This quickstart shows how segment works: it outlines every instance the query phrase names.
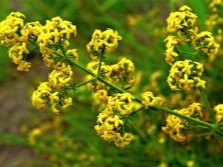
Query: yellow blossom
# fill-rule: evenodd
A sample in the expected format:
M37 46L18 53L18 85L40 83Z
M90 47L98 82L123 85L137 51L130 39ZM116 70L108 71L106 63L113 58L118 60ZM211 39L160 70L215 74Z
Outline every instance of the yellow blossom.
M66 98L65 97L62 101L65 103L62 107L62 108L66 108L74 103L72 103L72 98L70 97Z
M93 57L96 56L98 56L98 51L99 53L102 48L106 53L115 50L118 45L118 40L121 40L122 38L122 37L118 35L118 32L111 29L108 29L104 31L103 32L99 30L95 30L92 36L92 38L90 42L86 45L87 51L93 55Z
M72 56L72 59L73 57L75 61L78 61L78 56L77 49L69 49L71 50L67 50L66 53L67 56Z
M150 107L148 106L161 105L163 101L162 98L158 97L155 97L152 92L148 91L146 92L144 92L141 96L142 100L142 104L146 107L144 108L147 109Z
M30 66L31 68L31 63L26 61L19 61L18 64L17 70L20 71L29 71Z
M170 13L170 15L167 19L167 29L168 31L173 33L174 32L182 31L182 32L186 30L184 29L192 29L194 27L196 20L197 16L191 12L191 10L188 6L184 5L178 10L180 11Z
M223 104L218 104L218 105L214 107L216 121L219 122L221 122L223 117Z
M212 32L205 31L204 31L200 32L201 33L195 35L193 39L193 45L196 50L201 50L209 56L209 59L212 63L214 59L215 61L216 55L217 54L219 47L220 49L220 45L215 42L214 38L211 33Z
M172 90L181 90L179 89L187 90L191 90L195 85L195 87L199 87L206 88L205 83L207 83L199 78L202 76L203 70L203 65L197 62L194 62L190 60L185 60L183 61L178 61L174 63L170 70L169 75L167 79L168 84Z
M27 41L27 38L24 39L24 38L19 35L17 31L24 26L24 22L23 18L25 18L25 17L22 13L18 12L11 12L6 18L6 19L1 22L0 23L0 44L6 46L13 45L19 42L23 42Z
M68 65L67 67L59 71L60 70L53 70L49 75L49 85L55 89L56 90L58 90L66 86L69 86L69 82L71 81L73 72L70 66Z
M126 133L122 136L119 134L121 133L118 133L114 142L115 142L115 145L121 148L123 148L131 142L134 138L135 137L131 134L130 133Z
M171 138L173 138L175 141L182 142L186 140L186 137L184 133L183 134L183 129L184 129L188 122L184 119L178 117L174 115L168 115L167 119L166 120L166 126L164 127L162 127L162 129L165 133L169 134ZM188 108L184 108L180 110L174 110L174 111L179 113L190 117L194 117L198 119L202 118L203 116L203 114L201 110L201 105L198 103L192 103Z
M32 103L35 108L36 106L36 108L41 110L42 109L46 109L47 104L46 106L47 99L45 98L47 97L51 94L52 90L50 87L48 82L44 82L40 84L36 91L33 92L31 100L32 100Z
M26 43L24 42L22 43L17 43L12 46L9 51L9 56L15 64L18 64L23 58L23 54L28 54L29 52L27 48L26 47Z

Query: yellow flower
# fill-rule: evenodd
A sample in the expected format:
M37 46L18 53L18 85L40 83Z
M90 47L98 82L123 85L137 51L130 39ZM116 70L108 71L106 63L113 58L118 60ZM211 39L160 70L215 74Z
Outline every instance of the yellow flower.
M182 5L184 6L180 7L179 11L183 12L184 11L192 11L191 8L186 5Z
M108 100L108 94L107 90L102 90L104 89L97 91L96 94L98 99L102 102L106 104Z
M70 97L66 98L63 98L63 102L65 103L62 107L62 108L66 108L74 103L72 103L72 98Z
M220 45L215 42L214 38L211 33L212 32L205 31L204 31L200 32L201 33L195 35L193 39L193 45L196 50L201 50L209 56L209 60L212 62L214 59L215 61L216 55L217 54L219 47L220 49Z
M49 97L51 105L55 104L56 103L60 100L58 94L60 93L58 92L54 92L50 94Z
M126 115L131 113L133 109L133 105L130 105L134 103L131 101L135 98L129 93L116 93L118 94L113 94L113 95L108 97L108 101L106 107L107 108L109 108L111 110L116 110L122 115Z
M52 112L56 113L54 114L59 114L60 111L56 108L57 103L55 103L51 105L51 108Z
M49 75L49 85L55 89L56 90L58 90L64 87L69 86L69 82L70 82L72 78L71 78L73 74L73 72L70 66L69 65L65 68L60 70L61 71L57 70L53 70Z
M31 63L26 61L19 61L17 69L19 71L29 71L30 66L31 68Z
M195 86L197 87L201 87L202 89L206 89L206 81L202 80L198 77L195 77L193 78L195 82Z
M66 55L69 57L74 58L75 61L78 61L78 56L77 49L71 49L66 51Z
M162 98L158 97L155 97L152 92L148 91L146 92L141 95L142 100L142 104L146 107L144 108L147 109L150 107L148 106L161 105L163 101Z
M170 65L172 65L175 60L175 58L179 56L180 55L176 52L175 52L173 47L169 47L171 48L166 49L165 54L166 57L165 58L166 62Z
M188 30L193 28L195 24L197 16L191 12L191 10L188 6L184 5L176 12L170 13L170 15L167 19L167 30L172 33L175 32L184 32L186 28Z
M40 84L36 91L34 91L31 98L33 106L36 107L36 108L41 110L42 109L46 109L47 104L46 106L47 99L45 98L47 97L51 94L52 90L49 86L49 83L48 82L44 82Z
M37 21L35 22L26 23L23 28L22 28L20 32L22 36L28 38L28 37L33 38L37 38L40 33L40 32L42 25Z
M27 38L23 38L22 36L18 35L18 32L16 32L24 26L24 22L23 18L25 18L25 17L22 13L18 12L11 12L6 18L6 19L1 22L0 23L0 43L5 46L7 46L15 44L19 42L23 42L27 41Z
M193 79L189 79L187 74L184 74L184 77L181 79L179 79L179 87L180 87L185 90L190 90L192 86L193 88L194 84L194 80Z
M16 64L20 64L18 63L20 62L24 59L23 54L28 54L29 52L26 46L26 43L24 42L17 42L19 43L15 43L9 50L9 58L13 60L12 61Z
M167 119L166 120L166 126L161 129L166 133L170 135L170 137L174 139L175 141L182 142L186 140L186 136L184 135L183 130L188 122L184 119L178 117L174 115L168 115ZM200 104L198 103L192 103L188 108L184 108L180 110L174 110L174 111L182 114L185 115L192 117L194 117L198 119L203 117L203 113L202 113Z
M129 133L125 133L122 138L121 134L120 136L120 133L117 133L115 141L114 141L116 146L121 147L119 148L123 148L131 142L134 138L134 136L133 135Z
M168 78L167 79L168 84L172 90L181 90L179 89L187 90L191 90L195 85L195 87L199 87L206 88L205 83L207 83L199 78L202 76L203 70L203 65L197 62L194 62L190 60L185 60L183 61L179 61L175 62L173 66L171 67Z
M118 115L114 115L113 117L109 117L106 121L110 123L113 123L115 128L118 128L121 123L121 125L124 124L123 120L120 119Z
M111 29L108 29L104 31L103 32L99 30L95 30L92 36L92 38L90 42L86 45L87 51L88 52L94 56L98 56L98 52L103 49L105 53L115 50L118 45L118 41L122 39L122 37L118 35L118 32Z
M214 107L214 111L216 112L215 117L217 122L221 122L223 117L223 104L218 104L218 105Z

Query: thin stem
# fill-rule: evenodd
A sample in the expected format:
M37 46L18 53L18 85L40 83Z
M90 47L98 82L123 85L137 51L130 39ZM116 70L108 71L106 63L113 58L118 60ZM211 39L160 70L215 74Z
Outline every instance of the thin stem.
M198 88L201 93L204 100L206 106L212 118L213 122L216 122L214 114L211 106L204 91L202 88Z
M91 79L81 83L75 85L74 88L76 88L91 82L97 80L95 78L93 79Z
M153 106L152 108L151 106L151 110L153 107L155 110L159 110L165 112L179 117L185 119L189 121L191 121L204 126L210 128L214 128L214 125L209 123L204 122L196 119L179 113L172 110L168 109L158 106ZM78 67L86 72L91 75L98 79L100 81L106 84L112 88L120 93L125 93L128 91L126 91L109 82L100 77L97 77L97 75L91 72L83 67L79 64L71 60L69 60L70 63ZM142 102L141 99L137 98L135 98L136 101L140 103Z
M143 108L144 110L144 106L141 107L135 111L134 111L128 115L133 115L142 110Z
M96 80L95 78L93 79L91 79L81 83L75 85L70 87L71 88L65 89L66 90L60 92L65 93L71 90L75 90L75 88L77 88L88 83L93 81Z
M158 106L153 106L156 108L167 113L174 115L187 120L193 122L204 126L212 129L214 128L214 125L206 122L201 121L196 119L182 114L171 110L169 109Z
M97 75L99 76L100 75L102 60L103 62L103 56L105 48L105 46L104 46L101 51L99 55L99 63Z

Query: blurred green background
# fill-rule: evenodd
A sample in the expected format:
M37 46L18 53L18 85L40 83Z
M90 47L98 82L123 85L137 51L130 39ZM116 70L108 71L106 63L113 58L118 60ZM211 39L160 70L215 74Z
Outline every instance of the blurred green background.
M126 166L133 167L189 167L210 166L219 167L223 164L222 155L218 154L222 147L216 147L216 143L211 143L207 140L193 140L188 143L181 144L177 143L161 132L161 128L165 123L165 115L159 116L155 114L150 117L141 113L138 116L131 125L132 130L136 136L136 140L127 147L123 149L118 148L112 143L108 143L102 140L94 131L94 127L98 113L104 109L100 105L92 99L91 94L85 87L81 88L73 95L74 105L63 111L59 116L47 111L42 112L35 110L31 104L30 97L32 93L40 83L46 81L49 70L44 65L42 61L34 55L30 55L30 60L32 63L32 68L28 73L16 71L16 67L8 57L7 48L0 46L0 85L0 167L52 167L56 166L60 167L122 167ZM155 93L161 93L167 97L171 92L166 82L166 77L168 74L169 66L164 59L165 43L163 42L167 35L165 21L171 11L177 10L181 5L189 5L198 16L197 24L204 30L206 29L205 21L209 12L208 3L204 0L184 0L180 1L174 0L0 0L0 20L3 20L11 11L19 11L25 15L27 22L38 21L42 24L56 16L60 16L62 19L70 21L77 26L77 36L71 39L71 48L78 48L79 60L80 64L85 65L89 62L90 58L85 49L86 44L90 41L92 33L96 29L104 30L110 28L118 31L122 38L116 51L109 53L107 63L115 63L124 57L131 59L135 65L137 73L137 77L141 78L140 83L135 89L138 94L146 88L149 84L150 78L154 72L161 70L162 74L158 81L157 89ZM77 83L84 80L84 73L78 69L74 69L74 76Z

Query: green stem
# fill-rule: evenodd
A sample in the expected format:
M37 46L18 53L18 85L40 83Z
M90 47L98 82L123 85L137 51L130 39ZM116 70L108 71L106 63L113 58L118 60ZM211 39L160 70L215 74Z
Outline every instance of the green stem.
M74 65L81 69L87 73L93 76L94 78L95 79L91 80L78 84L80 85L75 85L77 86L75 87L83 85L89 82L91 82L96 79L97 79L102 82L109 86L113 89L119 92L120 93L126 93L127 91L118 87L115 85L111 83L106 80L105 80L97 74L95 74L88 70L84 67L72 60L66 57L66 60L69 64ZM149 108L154 109L162 111L179 117L193 122L204 126L213 129L214 127L214 125L209 123L204 122L193 118L179 113L169 109L158 106L154 106ZM200 87L199 89L201 92L206 104L211 115L214 121L214 115L212 111L211 107L204 92ZM100 72L100 68L102 61L103 51L100 55L100 61L99 66L98 73ZM141 99L137 98L135 98L136 101L140 103L142 102ZM65 56L59 53L53 52L59 56L63 57ZM36 43L31 40L28 40L32 43L38 46Z
M204 91L203 89L199 87L200 88L198 88L201 93L204 100L206 106L210 114L213 121L214 122L216 122L214 114L211 106Z
M179 117L185 119L189 121L191 121L195 123L199 124L212 129L214 128L214 125L206 122L201 121L197 119L190 117L174 111L169 109L158 106L154 106L155 108L165 112Z
M99 63L97 75L99 76L100 75L102 60L103 62L103 56L105 48L105 46L104 46L101 51L99 57Z
M78 84L73 87L76 88L91 82L96 80L95 77L94 79L88 80L84 82Z
M187 120L204 126L210 128L214 128L214 125L209 123L204 122L196 119L179 113L172 110L167 109L159 106L152 106L154 107L150 107L152 108L174 115ZM86 72L91 75L95 77L95 78L109 86L115 90L121 93L125 93L128 92L107 81L86 69L79 64L74 61L70 60L69 59L70 64L72 64L78 67ZM142 102L141 99L137 98L135 98L136 101L140 103Z

